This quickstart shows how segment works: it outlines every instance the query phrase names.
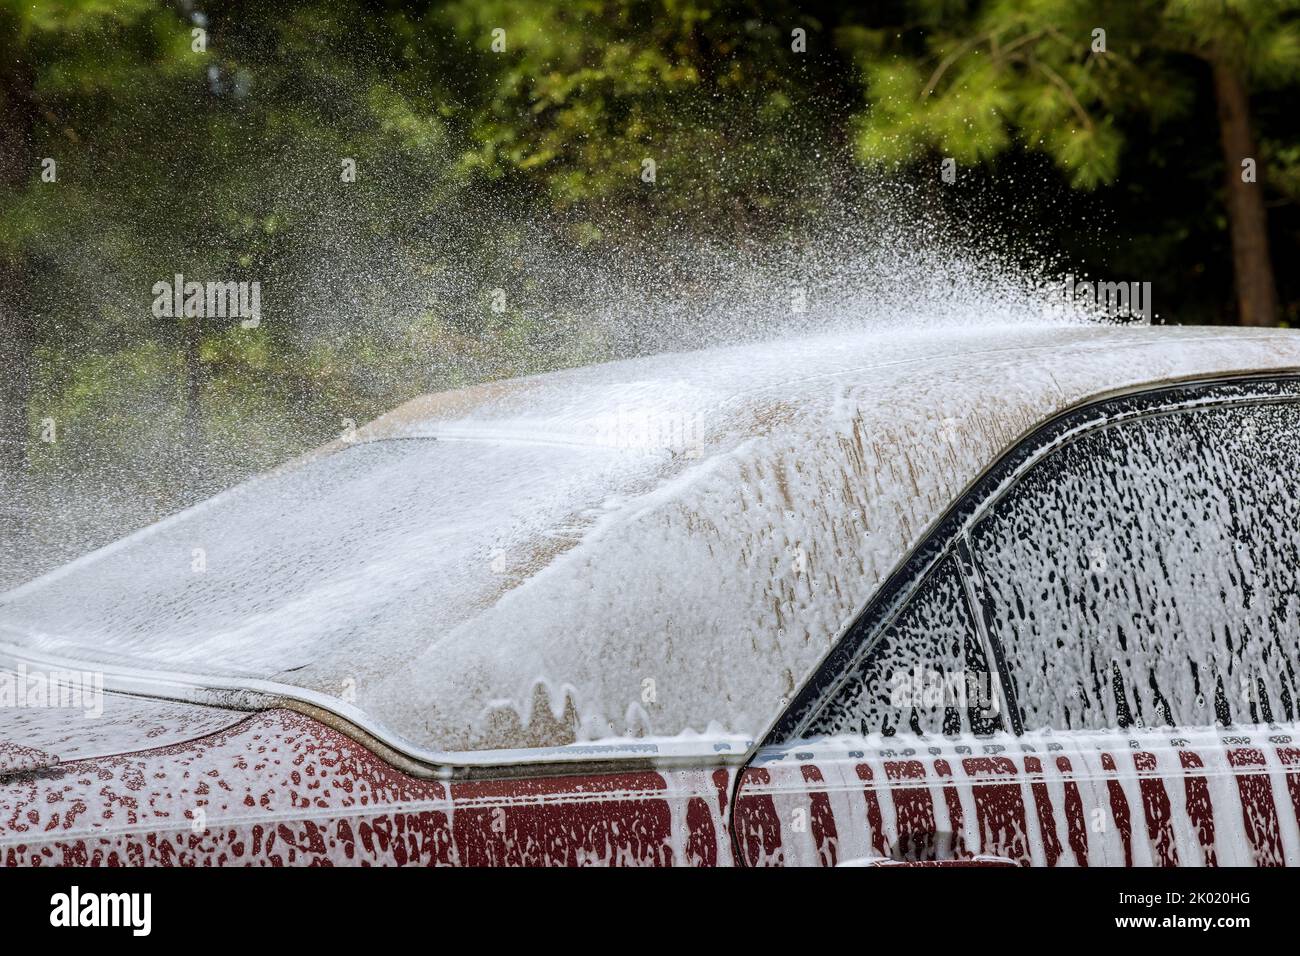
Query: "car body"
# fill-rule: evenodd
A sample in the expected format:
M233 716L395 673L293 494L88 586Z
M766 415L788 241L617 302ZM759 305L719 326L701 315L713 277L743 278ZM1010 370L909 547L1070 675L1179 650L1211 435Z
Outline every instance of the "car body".
M0 596L0 659L14 688L45 686L44 706L5 707L0 747L0 842L6 864L891 865L1279 865L1300 863L1300 494L1300 336L1286 332L1031 324L1022 327L839 333L623 362L422 397L328 447ZM81 675L103 682L102 714L48 704Z

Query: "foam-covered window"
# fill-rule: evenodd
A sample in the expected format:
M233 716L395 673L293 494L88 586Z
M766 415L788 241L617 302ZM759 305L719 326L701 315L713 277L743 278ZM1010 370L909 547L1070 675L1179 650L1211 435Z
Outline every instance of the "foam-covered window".
M863 658L851 667L843 682L810 724L805 736L925 734L944 735L993 732L1003 726L988 664L969 609L954 559L950 556L937 564L911 599L874 639Z
M1284 403L1186 410L1108 426L1077 439L1040 463L973 529L972 544L993 604L992 630L1004 644L1025 729L1236 724L1296 720L1300 649L1300 454L1300 405Z

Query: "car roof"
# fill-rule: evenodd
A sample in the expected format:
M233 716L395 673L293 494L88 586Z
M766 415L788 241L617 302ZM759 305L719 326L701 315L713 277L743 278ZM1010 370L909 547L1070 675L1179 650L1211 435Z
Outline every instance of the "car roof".
M0 596L0 649L12 657L93 664L128 691L247 706L296 701L336 716L411 759L437 765L511 762L539 749L603 746L619 756L655 740L738 747L760 737L879 588L948 508L1001 454L1045 419L1085 400L1176 380L1300 367L1300 335L1284 331L1057 325L904 331L849 331L624 361L420 397L341 440Z

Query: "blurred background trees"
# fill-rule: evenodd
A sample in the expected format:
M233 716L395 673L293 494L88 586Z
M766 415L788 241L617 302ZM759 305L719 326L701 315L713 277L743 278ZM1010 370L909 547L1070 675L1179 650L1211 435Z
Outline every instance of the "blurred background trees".
M979 4L917 3L909 29L846 27L841 36L858 51L872 107L859 122L858 147L864 163L904 162L928 147L967 163L989 162L1015 147L1047 154L1073 188L1091 189L1118 181L1130 130L1141 125L1156 132L1179 120L1217 110L1223 195L1202 194L1197 205L1218 199L1227 221L1236 285L1236 318L1245 325L1276 325L1280 317L1269 248L1264 190L1259 187L1260 164L1282 190L1283 201L1294 203L1295 154L1272 148L1261 158L1255 136L1251 92L1283 89L1300 77L1300 3L1289 0L1098 0L1001 0Z
M593 314L593 287L629 274L646 302L661 301L712 279L674 251L689 246L737 254L807 232L868 173L932 186L934 201L995 222L1011 256L1041 253L1076 274L1151 281L1164 321L1293 325L1300 317L1300 116L1292 102L1300 75L1300 0L896 0L856 4L743 0L96 0L0 0L0 586L222 488L424 391L634 352L646 346L617 316ZM261 282L263 324L154 318L151 286L179 272L192 279ZM956 163L955 187L939 184L943 159ZM871 196L854 195L854 215L873 216ZM1242 158L1255 159L1256 183L1242 182Z

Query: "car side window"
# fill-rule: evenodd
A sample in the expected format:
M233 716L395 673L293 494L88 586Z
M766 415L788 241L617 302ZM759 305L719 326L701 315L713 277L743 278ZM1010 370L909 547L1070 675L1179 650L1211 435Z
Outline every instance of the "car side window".
M866 652L847 669L840 681L800 736L927 734L991 733L1002 728L1002 720L983 644L976 629L955 559L950 555L937 563L903 607L866 645Z
M971 529L970 542L988 605L987 626L1004 650L1012 687L1025 730L1295 721L1300 671L1300 455L1300 404L1276 402L1198 407L1110 423L1070 441L1033 466Z

